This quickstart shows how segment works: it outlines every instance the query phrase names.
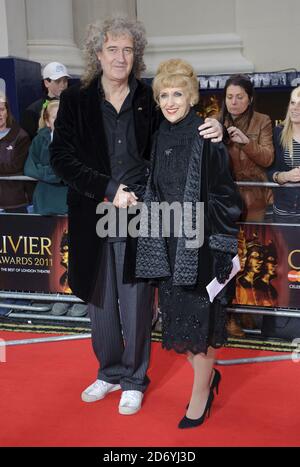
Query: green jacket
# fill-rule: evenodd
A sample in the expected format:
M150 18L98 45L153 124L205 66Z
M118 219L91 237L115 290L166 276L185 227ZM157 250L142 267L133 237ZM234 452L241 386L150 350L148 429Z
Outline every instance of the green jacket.
M60 178L56 176L51 167L49 153L49 147L51 140L51 133L49 128L42 128L32 142L24 169L24 174L31 177L36 178L38 182L33 195L33 199L34 213L44 215L67 214L67 207L66 200L68 187L63 184Z

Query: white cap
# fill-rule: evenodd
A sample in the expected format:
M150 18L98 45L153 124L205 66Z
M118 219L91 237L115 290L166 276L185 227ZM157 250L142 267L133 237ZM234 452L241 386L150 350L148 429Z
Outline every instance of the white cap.
M67 68L62 64L58 62L51 62L46 65L43 71L43 79L47 79L56 80L62 77L67 77L71 78L71 77L68 73Z

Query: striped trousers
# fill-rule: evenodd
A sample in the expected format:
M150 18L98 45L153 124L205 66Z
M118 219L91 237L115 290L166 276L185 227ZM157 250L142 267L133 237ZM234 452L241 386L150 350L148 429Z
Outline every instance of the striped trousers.
M154 288L146 282L139 282L128 284L123 284L123 271L126 242L114 242L107 245L108 249L105 284L105 292L101 307L88 303L88 312L91 320L93 349L99 362L98 378L107 382L121 385L122 390L138 390L144 393L150 381L146 374L149 364L151 340L151 329L153 306Z

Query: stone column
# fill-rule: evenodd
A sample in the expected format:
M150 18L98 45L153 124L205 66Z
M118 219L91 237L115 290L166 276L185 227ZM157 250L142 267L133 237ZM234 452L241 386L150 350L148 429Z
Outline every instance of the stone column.
M39 62L43 65L52 61L59 61L66 65L72 75L81 75L83 63L81 54L74 41L73 20L73 7L72 0L26 0L26 11L28 36L27 41L29 58Z
M158 65L161 61L170 58L183 58L190 62L198 74L206 74L244 72L253 72L253 64L243 56L243 44L241 38L236 31L236 0L209 0L167 0L137 0L137 17L145 24L148 36L148 46L145 57L147 68L146 76L151 76L155 73Z
M6 4L6 0L0 0L0 57L4 57L9 55L8 48L8 38L7 19Z
M102 20L108 17L117 16L126 16L132 19L136 19L136 0L73 0L74 30L74 34L77 45L81 47L84 37L87 25L98 20Z
M244 52L247 57L255 62L255 68L257 72L275 71L286 69L300 69L299 45L300 35L300 4L299 0L266 0L262 1L258 0L237 0L236 15L237 31L243 40L244 48Z
M28 54L27 53L26 36L27 38L26 24L25 5L24 0L0 0L0 57L14 56L22 58L27 58Z

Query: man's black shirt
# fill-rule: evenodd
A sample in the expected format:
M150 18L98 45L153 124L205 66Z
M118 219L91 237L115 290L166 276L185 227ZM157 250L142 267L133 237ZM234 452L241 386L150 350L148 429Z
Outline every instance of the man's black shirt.
M106 101L103 90L99 79L99 92L101 109L103 114L103 120L109 156L110 160L112 180L107 187L106 194L109 200L112 201L115 194L120 183L127 185L138 184L145 185L148 168L145 160L141 158L138 152L136 140L132 103L137 84L136 78L132 77L129 83L130 91L118 113L111 103Z

